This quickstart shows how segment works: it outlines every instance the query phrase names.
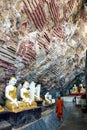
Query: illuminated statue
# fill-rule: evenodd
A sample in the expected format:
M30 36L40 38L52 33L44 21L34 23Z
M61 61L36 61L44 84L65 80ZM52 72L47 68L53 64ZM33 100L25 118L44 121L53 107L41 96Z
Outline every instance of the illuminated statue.
M81 88L80 89L80 93L85 93L86 91L87 90L83 87L82 83L80 86Z
M28 107L32 104L32 102L29 95L30 91L29 90L29 83L26 81L25 81L22 88L20 90L20 97L21 97L23 102L25 102L27 108Z
M72 91L72 93L76 93L74 94L78 93L78 88L75 83Z
M30 91L29 92L29 93L31 104L32 107L37 107L37 103L35 101L35 84L37 84L33 81L32 81L29 86Z
M26 105L26 108L32 108L30 107L34 108L37 107L37 103L35 101L35 97L41 98L39 96L39 91L41 90L37 89L37 93L35 95L36 90L35 85L36 84L33 80L30 84L26 81L25 81L21 90L20 91L20 95L22 99L23 103L24 101Z
M17 100L17 98L16 87L14 85L16 84L17 80L15 77L11 77L7 86L6 87L5 92L5 96L7 100L6 101L6 106L8 109L9 110L15 112L20 111L24 109L24 104L21 102Z
M45 104L50 104L55 103L55 99L52 99L52 95L48 94L50 93L48 91L45 95Z
M41 99L40 94L41 84L38 84L35 88L35 92L34 97L35 95L35 100L42 100L42 97Z

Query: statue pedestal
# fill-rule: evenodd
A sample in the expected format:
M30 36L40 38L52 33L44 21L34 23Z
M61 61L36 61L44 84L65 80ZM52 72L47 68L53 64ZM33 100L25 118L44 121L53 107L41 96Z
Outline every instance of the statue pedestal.
M8 122L12 125L13 128L17 128L22 126L26 124L34 121L40 118L41 116L41 108L39 107L35 108L31 108L33 109L24 110L19 112L6 112L0 113L0 119L4 120Z
M35 121L35 120L40 118L41 116L41 108L35 108L27 110L26 110L19 112L16 113L12 112L10 114L9 122L11 123L13 127L17 128L28 123Z
M43 106L42 107L42 112L43 112L49 109L54 109L55 105L55 103L52 104Z

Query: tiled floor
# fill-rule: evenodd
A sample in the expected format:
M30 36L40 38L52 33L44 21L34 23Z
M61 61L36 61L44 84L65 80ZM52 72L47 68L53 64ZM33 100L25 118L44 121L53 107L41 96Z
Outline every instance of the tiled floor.
M63 123L68 117L69 116L71 111L72 111L74 105L75 104L71 103L67 102L69 103L65 103L66 110L64 110L64 121L62 122L58 121L58 118L56 116L55 110L54 110L49 114L45 116L44 116L40 119L37 121L26 127L21 129L22 130L58 130Z
M81 107L75 107L72 112L67 119L67 121L66 119L62 125L59 130L87 130L87 113L83 113L81 110Z

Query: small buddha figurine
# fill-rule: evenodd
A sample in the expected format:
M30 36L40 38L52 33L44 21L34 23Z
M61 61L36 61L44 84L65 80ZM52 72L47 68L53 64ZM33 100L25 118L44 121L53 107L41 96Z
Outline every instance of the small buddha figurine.
M26 109L31 106L32 102L31 98L30 100L29 92L30 94L29 87L29 82L25 81L22 88L20 90L20 96L22 99L22 100L26 105Z
M48 91L45 95L45 104L48 104L46 105L52 104L52 95L48 94L50 93Z
M73 95L74 94L78 93L78 88L75 83L72 91Z
M20 111L24 109L23 106L24 108L24 104L21 102L17 100L17 96L16 91L17 90L15 86L14 85L16 84L17 80L15 77L11 77L8 84L5 89L5 96L7 100L6 101L6 105L7 109L11 111L16 112Z
M34 94L36 102L37 101L42 100L42 97L41 99L40 94L41 84L38 84L35 88L35 94Z
M80 88L81 86L80 91L80 93L84 94L86 91L86 90L81 83Z
M29 86L30 91L29 92L30 99L32 108L36 108L37 107L37 103L35 101L35 84L37 84L33 81L32 81Z

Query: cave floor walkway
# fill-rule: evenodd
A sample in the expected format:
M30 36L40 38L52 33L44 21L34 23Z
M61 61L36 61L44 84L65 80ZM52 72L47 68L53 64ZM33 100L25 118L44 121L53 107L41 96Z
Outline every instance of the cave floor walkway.
M51 110L47 110L43 115L42 113L42 117L38 120L26 126L20 128L17 130L87 130L87 113L83 113L81 110L81 107L79 107L75 106L75 104L71 102L66 102L64 103L65 105L66 110L65 108L64 111L64 117L62 122L58 120L57 116L56 115L55 108Z

